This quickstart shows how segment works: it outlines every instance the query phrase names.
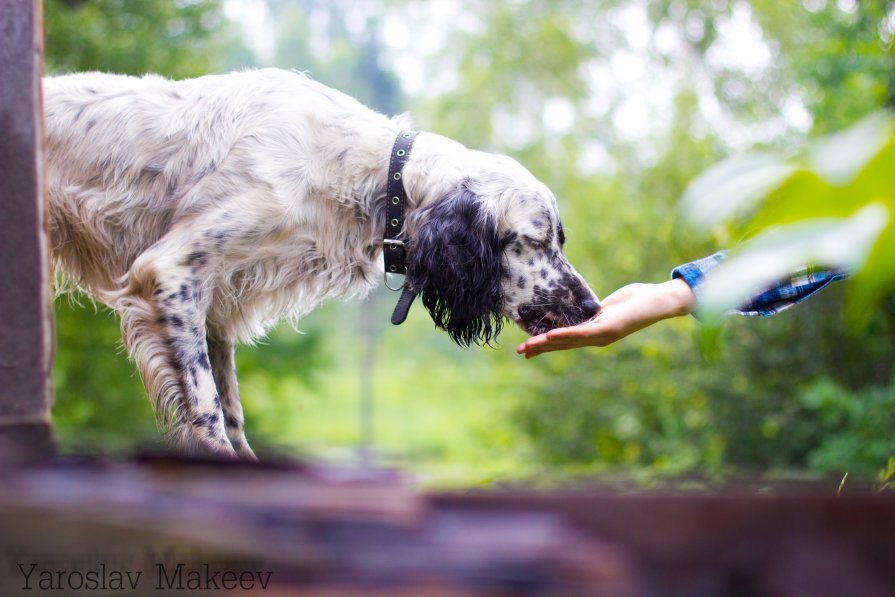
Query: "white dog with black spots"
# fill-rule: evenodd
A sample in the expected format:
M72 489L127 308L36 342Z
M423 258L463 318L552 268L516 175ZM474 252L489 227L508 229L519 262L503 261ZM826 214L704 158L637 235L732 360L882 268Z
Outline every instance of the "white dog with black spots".
M234 365L234 345L258 339L282 317L298 318L329 298L364 297L381 277L386 183L391 145L407 123L403 117L389 118L299 73L270 69L173 81L156 76L132 77L88 72L44 79L50 234L61 290L79 289L113 308L120 317L124 345L139 369L156 414L180 448L197 453L255 459L245 435ZM507 317L531 334L584 321L599 312L599 301L561 253L564 240L555 198L545 186L512 158L468 149L435 133L419 133L403 172L406 191L407 285L419 294L436 323L461 345L490 342Z

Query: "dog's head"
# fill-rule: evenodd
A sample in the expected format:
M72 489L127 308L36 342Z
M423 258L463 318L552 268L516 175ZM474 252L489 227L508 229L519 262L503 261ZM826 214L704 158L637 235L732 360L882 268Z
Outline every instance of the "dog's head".
M555 199L548 189L518 163L508 157L476 152L477 166L474 171L425 209L425 216L409 243L407 282L418 293L437 326L445 330L460 345L487 343L498 334L505 316L533 336L557 327L578 324L594 316L600 309L598 299L564 256L562 249L565 239Z

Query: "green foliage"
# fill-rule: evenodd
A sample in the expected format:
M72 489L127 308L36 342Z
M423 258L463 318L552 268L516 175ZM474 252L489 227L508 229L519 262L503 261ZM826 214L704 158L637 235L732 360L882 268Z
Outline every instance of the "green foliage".
M825 440L828 429L818 423L818 410L811 410L800 397L818 380L832 381L846 393L858 394L866 387L885 386L895 370L891 357L891 344L893 337L892 303L871 318L866 335L850 334L842 314L844 288L840 286L826 290L806 304L771 318L730 321L725 326L719 363L712 366L718 376L704 381L704 390L712 399L713 426L726 440L725 461L741 467L802 468L823 472L831 469L816 466L809 456ZM858 459L853 462L855 474L879 467L879 461ZM892 416L891 404L884 404L875 412L883 420Z
M815 11L807 11L797 2L779 2L775 0L752 0L761 27L780 47L776 78L778 83L789 81L805 97L807 110L814 116L815 133L823 134L842 129L883 106L892 107L895 100L895 51L892 44L891 4L886 2L857 2L850 12L837 7L835 2L825 2Z
M798 397L817 379L834 378L854 401L864 398L861 387L886 384L892 371L891 342L892 305L887 304L870 318L867 330L859 336L849 334L842 320L842 289L834 289L798 310L764 321L732 321L724 331L720 352L710 364L703 361L674 322L640 333L616 348L539 358L540 380L524 394L513 416L538 458L554 467L568 465L612 466L668 472L729 470L733 466L751 470L806 468L823 473L834 470L826 456L826 437L857 438L862 423L856 422L835 429L815 424L813 413ZM710 250L691 234L679 229L674 204L689 180L721 153L726 141L708 134L694 95L684 86L679 92L669 134L650 149L659 156L645 165L634 149L616 140L611 146L621 170L609 180L589 179L567 168L573 152L563 154L549 138L535 136L521 158L546 180L557 194L567 227L573 227L567 253L601 294L633 279L660 279L673 265ZM809 67L793 74L791 64L807 66L809 59L838 64L856 59L840 55L830 34L819 35L822 19L837 20L843 15L833 7L815 15L794 4L753 4L760 23L785 13L787 32L798 31L800 43L787 39L788 54L770 66L772 86L706 62L697 64L717 85L718 99L735 111L732 116L752 125L770 113L786 95L803 92L822 83ZM679 2L650 4L652 23L685 27L688 20L703 19L704 33L693 46L703 59L718 38L716 26L736 8L708 8L702 2L681 14ZM846 93L807 105L816 121L828 122L858 118L880 107L887 97L879 93L850 102ZM861 74L888 87L892 63L889 49L880 47L878 38L875 46L862 46L862 61L880 65ZM756 200L755 185L738 187L726 171L715 183L715 206L738 191ZM855 474L866 474L880 465L876 448L849 452ZM493 75L500 86L510 75L520 78L515 89L526 89L541 76L535 63L513 72ZM832 28L836 35L849 36L872 21L870 36L879 36L879 17ZM489 114L488 94L477 93L471 86L460 86L452 92L458 96L475 95L482 113ZM892 404L882 401L872 408L875 420L889 421ZM745 92L735 98L721 92L735 75ZM784 177L791 171L766 157L760 164L771 164L773 177ZM717 239L741 238L745 232L737 228L717 231ZM791 138L774 142L783 147L797 147L805 143ZM491 90L491 81L480 77L476 87ZM885 422L877 445L885 451ZM577 59L585 60L592 55L582 50ZM575 89L574 74L564 84ZM582 143L580 136L561 148ZM849 85L843 80L831 93ZM578 6L578 18L588 13Z
M895 486L895 456L890 456L885 467L878 473L878 491L884 491L888 490L891 491Z
M645 332L632 341L610 349L600 359L589 353L580 352L553 359L547 366L547 375L515 412L519 425L535 442L539 456L554 466L569 462L651 470L667 474L693 470L717 471L723 457L724 439L712 425L709 395L700 389L697 382L704 375L698 356L691 350L681 359L674 339L691 322L679 322L674 326Z
M537 453L552 463L595 463L671 473L694 469L714 473L747 470L806 468L821 473L848 470L861 477L877 470L881 453L891 446L891 428L895 411L891 399L879 400L876 388L892 393L887 386L895 368L890 357L895 331L890 314L878 313L872 318L866 335L850 335L841 315L843 288L834 288L811 300L810 306L781 313L773 318L727 321L715 360L707 364L687 339L686 331L695 327L691 321L675 321L643 332L610 349L557 356L544 363L545 376L516 410L521 428L534 440ZM842 402L815 404L810 397L818 382L836 386L843 401L854 401L861 414L836 426ZM834 455L835 445L849 441L867 448Z
M222 52L237 43L229 30L230 24L224 20L220 0L164 0L142 1L114 0L44 0L45 51L47 68L50 73L86 70L95 70L136 75L151 72L178 78L202 75L223 65Z
M65 297L56 300L56 325L57 347L53 372L53 381L55 393L53 416L56 436L63 450L82 452L107 451L119 452L141 444L157 444L159 436L145 392L135 369L120 348L120 335L116 318L107 308L93 305L84 298L80 305Z
M891 432L895 424L895 378L884 385L867 386L856 392L852 392L828 379L818 378L800 396L803 407L808 411L809 419L816 428L814 432L820 440L819 444L811 450L807 457L807 463L812 469L824 472L847 472L870 478L878 472L880 463L884 463L895 451L895 436Z

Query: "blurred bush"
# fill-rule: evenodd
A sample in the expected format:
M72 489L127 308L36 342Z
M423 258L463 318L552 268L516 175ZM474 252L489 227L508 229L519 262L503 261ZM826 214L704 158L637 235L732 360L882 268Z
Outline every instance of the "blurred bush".
M819 378L802 392L800 399L808 415L806 419L815 427L813 431L819 439L818 445L811 450L807 458L807 465L814 470L838 473L843 471L868 477L877 473L891 455L895 454L895 436L891 432L895 425L895 378L882 385L868 385L857 391L852 391L829 379Z

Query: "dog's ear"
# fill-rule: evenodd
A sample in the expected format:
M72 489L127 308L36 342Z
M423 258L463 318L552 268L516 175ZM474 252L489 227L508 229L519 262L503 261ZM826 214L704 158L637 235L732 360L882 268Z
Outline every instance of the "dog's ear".
M497 336L502 326L501 304L502 300L501 284L503 271L502 249L499 241L496 218L483 207L481 199L464 184L440 200L429 212L417 235L409 243L407 281L412 289L421 294L423 304L432 317L437 327L444 329L456 343L462 346L473 344L489 344L491 339Z

